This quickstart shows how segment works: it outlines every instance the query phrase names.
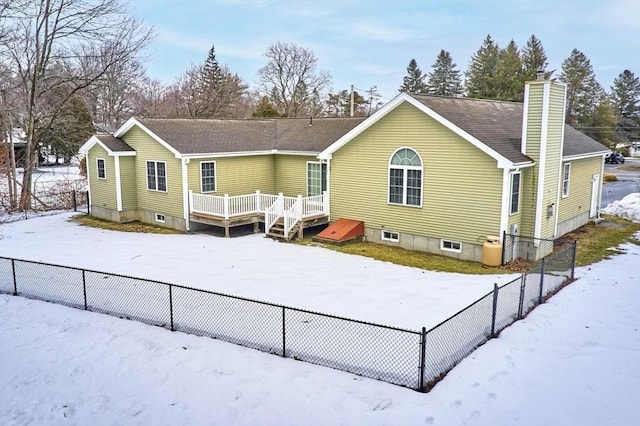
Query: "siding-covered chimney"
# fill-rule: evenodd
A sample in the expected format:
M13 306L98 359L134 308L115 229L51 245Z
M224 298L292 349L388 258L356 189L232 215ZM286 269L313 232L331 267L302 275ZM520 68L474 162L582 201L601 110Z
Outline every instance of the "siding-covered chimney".
M564 134L564 127L566 96L566 85L558 82L546 80L527 82L525 89L522 134L522 152L534 160L536 165L528 170L525 177L529 201L526 208L528 217L527 224L521 233L528 232L538 238L553 239L554 235L557 216L555 207L558 201Z

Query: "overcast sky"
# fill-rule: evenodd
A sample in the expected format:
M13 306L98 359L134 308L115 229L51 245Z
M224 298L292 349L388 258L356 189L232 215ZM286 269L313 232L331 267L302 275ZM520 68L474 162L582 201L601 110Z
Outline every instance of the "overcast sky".
M147 71L150 76L168 83L191 65L204 62L209 49L214 44L219 63L226 65L253 87L257 87L257 71L265 62L264 53L269 44L279 41L288 41L313 50L318 58L318 68L330 72L334 91L348 89L352 84L362 92L375 85L386 100L396 95L410 59L415 58L423 72L429 72L440 50L448 50L461 71L465 71L471 57L488 33L503 48L512 38L521 48L532 33L542 41L549 60L549 69L556 69L559 76L562 62L574 48L581 50L591 61L598 81L608 90L616 76L626 68L640 75L640 0L500 0L495 1L469 0L340 0L130 0L134 13L155 28L156 36L148 51Z

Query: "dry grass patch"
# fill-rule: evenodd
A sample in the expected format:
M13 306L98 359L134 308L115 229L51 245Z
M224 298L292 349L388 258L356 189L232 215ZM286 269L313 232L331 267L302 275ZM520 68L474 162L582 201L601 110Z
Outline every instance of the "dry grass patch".
M640 171L640 166L634 165L623 165L616 168L619 170L628 171Z
M592 264L619 253L615 248L624 243L630 242L636 244L640 244L640 240L635 237L635 234L640 231L640 224L631 222L614 216L607 215L603 215L604 222L598 224L590 223L564 236L563 239L578 241L576 259L576 266L583 266Z
M500 267L487 267L478 262L465 261L450 257L418 251L404 249L399 247L367 242L358 242L346 244L341 246L312 242L311 238L305 238L299 244L316 245L339 252L364 256L401 265L435 271L471 274L494 274L527 272L537 263L520 259ZM556 248L559 249L576 240L578 241L576 259L576 266L582 266L592 264L621 252L612 249L622 244L628 242L640 244L640 240L636 239L634 235L640 231L640 225L618 217L605 215L605 222L598 224L590 223L562 237L557 241Z
M603 178L604 182L609 182L618 181L617 175L613 173L604 173Z
M176 230L143 223L137 221L126 223L118 223L99 219L89 215L79 215L73 217L72 220L81 224L81 225L110 230L124 232L148 233L163 234L182 234L184 233Z

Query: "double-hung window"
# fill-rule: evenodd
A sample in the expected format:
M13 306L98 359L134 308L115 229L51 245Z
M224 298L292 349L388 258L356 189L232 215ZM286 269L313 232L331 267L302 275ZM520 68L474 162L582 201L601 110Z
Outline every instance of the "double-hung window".
M327 188L326 176L327 174L327 163L311 162L307 162L307 196L314 196L321 195Z
M101 158L97 158L96 162L97 174L97 178L100 179L106 179L106 164L105 159Z
M157 161L146 161L147 169L147 188L150 190L165 192L167 191L167 185L166 164L165 162Z
M417 152L409 148L401 148L392 155L389 164L389 188L388 203L395 204L413 206L421 206L422 198L422 162L420 157Z
M510 214L517 214L519 211L520 187L521 176L520 172L511 173L511 180L510 185L511 189L510 198Z
M569 194L570 172L571 167L571 163L565 163L563 169L562 191L562 197L567 197Z
M201 162L201 192L203 193L216 191L216 177L215 172L216 162Z

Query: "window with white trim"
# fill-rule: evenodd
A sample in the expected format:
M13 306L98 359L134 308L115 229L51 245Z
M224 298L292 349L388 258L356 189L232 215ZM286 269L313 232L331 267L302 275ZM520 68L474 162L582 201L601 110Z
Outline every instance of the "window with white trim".
M327 164L318 162L307 162L307 196L314 196L321 195L327 188L326 175L327 177Z
M157 213L155 215L155 220L156 222L165 223L165 215Z
M510 174L510 214L517 214L519 211L520 189L520 184L521 176L520 172L514 172Z
M101 158L97 158L96 161L97 178L100 179L106 179L106 164L105 159Z
M454 252L461 253L461 247L462 247L460 242L451 241L445 240L441 240L441 250Z
M382 230L381 233L381 240L386 241L399 242L399 234L398 232L394 232Z
M216 166L215 161L211 162L200 162L201 176L201 192L203 193L216 191L216 172L215 174Z
M571 165L570 163L565 163L564 166L563 171L562 192L562 197L567 197L569 194L570 173Z
M146 161L147 169L147 189L156 191L166 192L167 190L166 163L159 161Z
M388 199L389 203L410 206L421 206L422 198L422 162L420 157L417 152L410 148L400 148L391 157L389 164L389 194Z

